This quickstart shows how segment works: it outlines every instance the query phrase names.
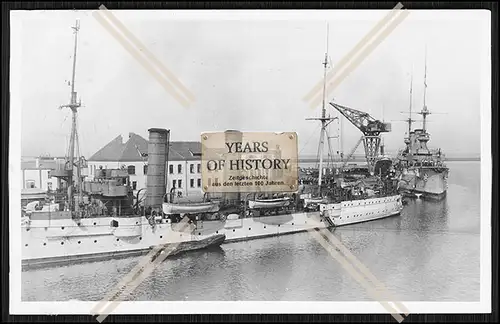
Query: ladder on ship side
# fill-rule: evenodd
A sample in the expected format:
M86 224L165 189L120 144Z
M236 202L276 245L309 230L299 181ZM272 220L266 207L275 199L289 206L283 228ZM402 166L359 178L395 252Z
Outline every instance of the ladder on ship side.
M335 225L331 219L331 218L327 216L323 216L323 218L327 225L327 228L335 227Z

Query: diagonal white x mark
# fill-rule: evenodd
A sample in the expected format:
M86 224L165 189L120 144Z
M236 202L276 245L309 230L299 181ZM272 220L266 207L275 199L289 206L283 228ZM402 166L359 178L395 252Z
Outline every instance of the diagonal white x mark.
M311 109L315 109L322 99L322 95L321 90L323 82L326 81L327 85L325 94L326 96L344 80L354 69L360 65L362 61L368 57L369 55L410 13L406 10L400 10L403 6L399 2L392 11L373 27L371 31L360 40L357 45L340 60L327 75L325 80L321 80L302 98L306 101L309 101Z
M94 18L136 59L160 84L165 90L169 93L180 103L187 108L194 99L194 95L176 78L174 74L163 65L128 29L102 4L100 10L93 13ZM178 86L180 92L184 94L183 97L172 85ZM104 17L116 25L116 30ZM169 82L165 77L165 76L171 81ZM160 74L159 71L165 75Z
M321 87L323 82L327 83L325 90L325 96L336 87L359 65L410 13L406 10L401 13L402 4L398 3L394 9L383 19L345 56L341 60L337 66L329 72L324 80L320 80L313 88L303 99L310 102L310 108L315 109L319 104L322 98ZM379 300L382 305L400 324L404 319L384 298L388 295L386 288L371 274L367 267L354 257L350 252L333 234L325 229L321 230L322 235L315 230L308 231L325 249L334 258L346 269L351 276L367 289L372 296ZM407 316L409 312L403 304L392 302ZM369 281L375 282L375 289L371 286ZM343 253L343 254L338 253L335 247Z

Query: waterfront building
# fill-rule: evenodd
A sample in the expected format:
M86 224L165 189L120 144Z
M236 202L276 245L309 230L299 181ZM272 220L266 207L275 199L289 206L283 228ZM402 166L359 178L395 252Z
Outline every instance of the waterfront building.
M101 168L122 168L127 170L130 177L131 184L135 194L140 190L146 188L147 175L148 151L148 140L137 134L130 132L127 141L123 142L123 136L119 135L99 150L88 159L88 166L89 178L94 178L97 171ZM170 144L167 169L167 191L169 191L174 187L179 191L182 196L198 196L203 194L201 184L201 142L177 141L171 141Z
M51 176L51 172L57 169L59 165L64 164L65 159L60 157L47 157L42 156L38 157L23 157L21 161L21 182L22 180L21 189L39 189L47 191L55 190L61 187L60 181L56 178Z

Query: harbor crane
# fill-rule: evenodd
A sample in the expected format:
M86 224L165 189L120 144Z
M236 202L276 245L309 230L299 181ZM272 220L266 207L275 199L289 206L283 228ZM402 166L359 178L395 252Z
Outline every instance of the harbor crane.
M391 124L383 122L374 118L367 113L347 107L331 102L330 105L336 109L354 125L360 130L363 134L347 157L342 166L343 169L347 163L355 152L359 145L363 142L365 150L365 155L368 165L369 172L373 172L375 167L375 163L378 157L380 148L381 140L380 134L384 132L391 132Z

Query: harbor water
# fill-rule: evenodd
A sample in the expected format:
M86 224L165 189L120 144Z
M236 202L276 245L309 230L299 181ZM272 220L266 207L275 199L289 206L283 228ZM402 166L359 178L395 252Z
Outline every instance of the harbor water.
M479 301L480 283L480 162L447 162L450 169L448 194L444 200L438 202L411 200L399 216L336 228L333 233L390 291L394 298L401 301ZM151 275L137 287L127 300L204 301L372 301L367 292L308 232L243 242L224 244L218 249L191 252L165 261L156 268ZM27 301L66 301L71 300L94 301L102 299L139 261L140 257L52 267L22 272L22 300Z

